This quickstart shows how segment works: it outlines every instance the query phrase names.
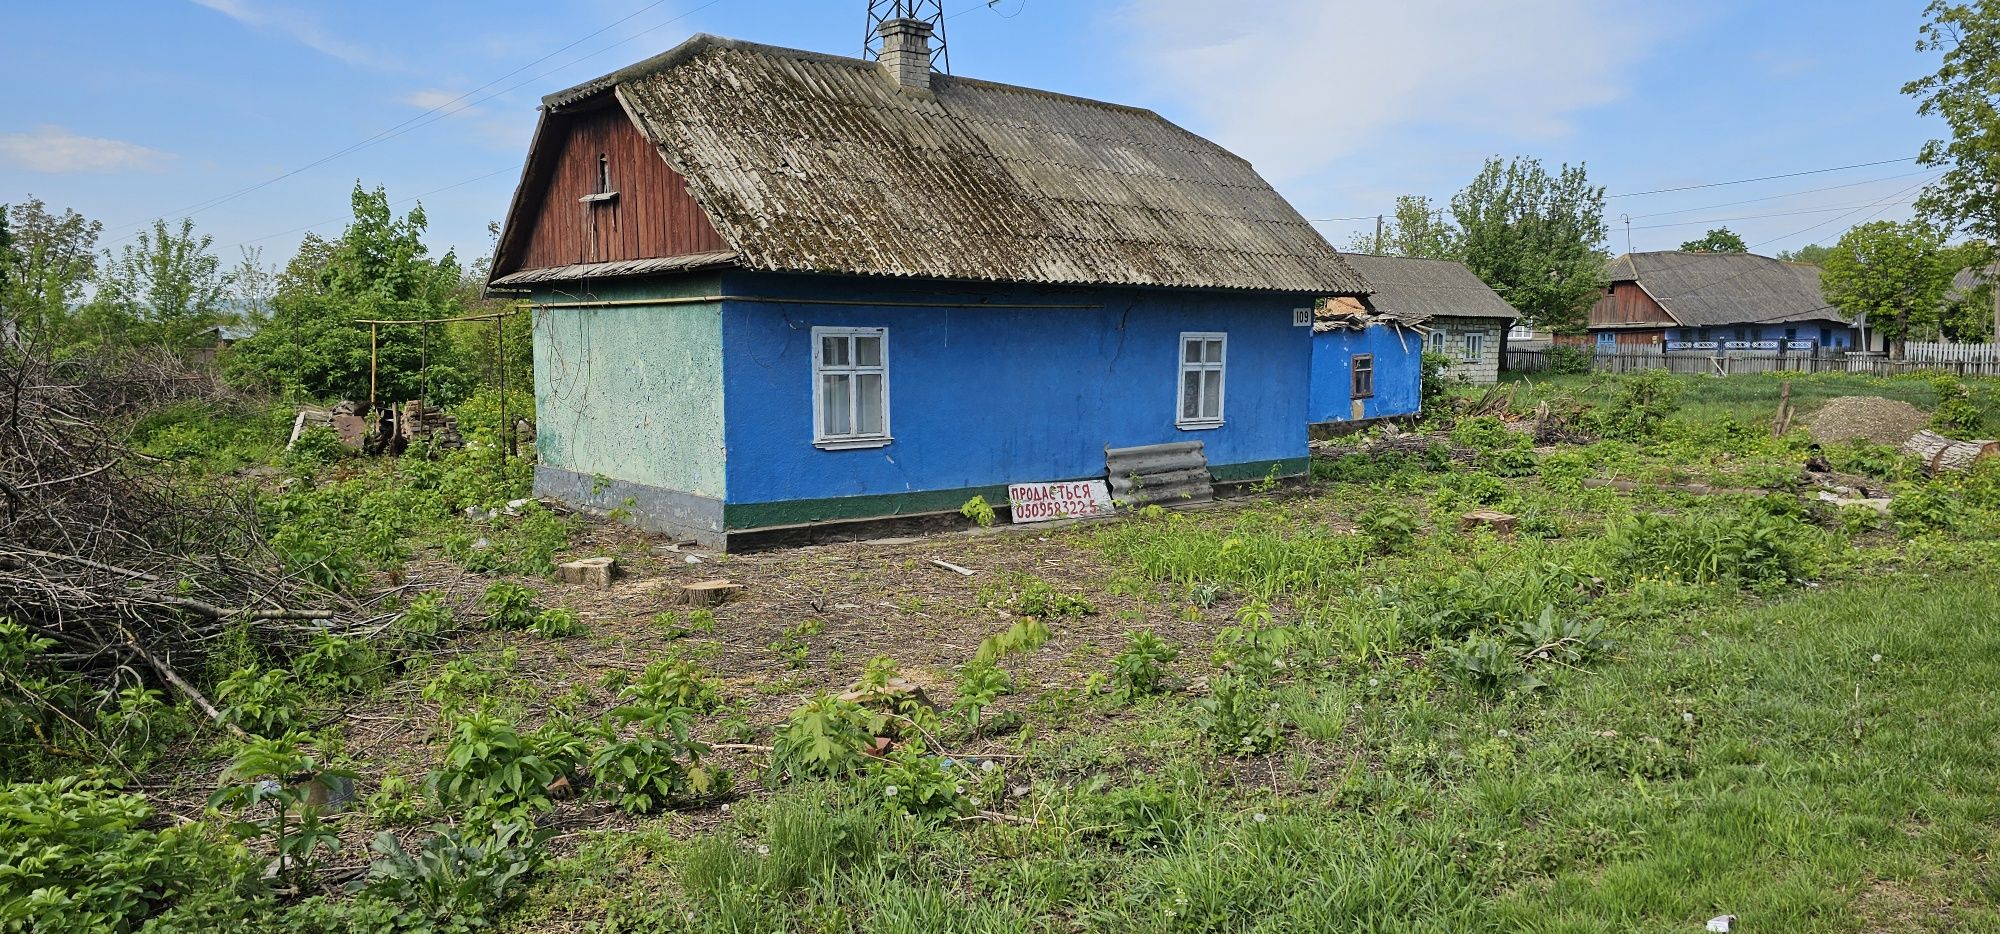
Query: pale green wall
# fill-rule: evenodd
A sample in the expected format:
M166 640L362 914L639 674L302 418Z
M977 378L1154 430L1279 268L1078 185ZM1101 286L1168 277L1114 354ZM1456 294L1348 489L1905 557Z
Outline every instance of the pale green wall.
M583 308L538 308L535 313L534 354L539 460L543 465L718 499L724 497L724 433L720 303ZM673 289L635 285L613 291L601 288L589 296L536 296L537 301L558 302L583 298L611 301L659 296L663 293L712 294L713 281L676 282Z

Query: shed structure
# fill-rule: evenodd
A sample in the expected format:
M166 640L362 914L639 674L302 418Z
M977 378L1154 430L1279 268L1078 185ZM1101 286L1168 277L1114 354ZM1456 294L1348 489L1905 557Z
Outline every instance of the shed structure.
M1476 384L1496 383L1506 335L1521 314L1460 261L1358 254L1344 254L1345 260L1368 281L1374 292L1367 301L1374 311L1407 322L1422 322L1428 330L1426 347L1453 360L1444 375Z
M1305 472L1310 309L1319 296L1363 296L1367 284L1246 161L1146 110L931 72L924 22L888 21L879 62L698 35L669 52L548 97L492 265L491 288L525 292L535 307L538 494L630 517L641 526L728 548L837 533L851 520L950 513L976 494L1004 504L1008 483L1105 477L1105 449L1199 441L1216 482Z
M1339 297L1324 301L1315 313L1308 411L1313 432L1339 433L1374 421L1418 414L1421 400L1421 358L1428 330L1420 320L1376 312L1363 298Z

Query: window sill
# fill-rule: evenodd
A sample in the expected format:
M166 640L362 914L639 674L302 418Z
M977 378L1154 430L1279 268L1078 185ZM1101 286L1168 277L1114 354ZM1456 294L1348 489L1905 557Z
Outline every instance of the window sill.
M612 201L618 198L619 193L615 191L594 193L581 196L578 200L583 203L595 203Z
M877 437L873 438L863 438L820 440L813 443L815 447L824 450L843 450L877 448L885 447L892 443L893 439L889 437Z
M1211 421L1177 421L1176 425L1178 429L1185 431L1200 431L1217 429L1223 427L1224 422L1219 420Z

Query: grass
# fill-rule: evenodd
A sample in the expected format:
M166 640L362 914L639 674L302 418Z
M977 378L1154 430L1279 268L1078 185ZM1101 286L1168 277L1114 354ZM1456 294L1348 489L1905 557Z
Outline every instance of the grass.
M1834 445L1820 453L1900 495L1893 520L1858 522L1795 492L1808 441L1762 430L1778 379L1685 380L1690 403L1664 424L1593 444L1540 449L1499 420L1467 418L1432 440L1459 448L1385 457L1324 451L1305 490L1063 529L837 546L684 565L679 556L620 550L635 579L688 580L725 573L748 586L716 610L663 612L662 589L589 592L546 582L519 556L557 557L571 528L460 518L458 495L492 502L513 482L472 462L337 463L276 501L283 524L343 542L382 523L413 562L385 553L378 574L409 574L441 621L372 693L309 712L323 744L370 777L393 772L422 787L457 719L482 708L523 734L573 716L579 743L639 671L664 658L696 659L715 677L725 708L688 717L710 763L735 770L737 797L641 818L589 799L596 781L542 813L547 861L513 884L526 898L499 918L500 930L1126 932L1697 930L1712 915L1737 914L1748 931L2000 930L2000 874L1989 868L2000 814L2000 703L2000 470L1929 482L1891 451ZM846 749L844 778L804 780L771 760L807 747L777 732L811 698L844 690L882 653L941 708L935 715L899 708L903 747L887 764ZM496 578L537 589L536 607L588 621L589 637L559 641L507 626L454 632L448 620L485 620L471 600ZM1794 383L1801 408L1883 382L1916 401L1926 382L1814 377ZM368 835L386 827L417 841L422 832L356 813L340 819L343 871L362 872ZM1555 389L1615 399L1617 386L1576 379L1521 387L1520 407ZM1514 535L1459 527L1463 512L1490 506L1520 518ZM1145 690L1117 690L1138 631L1149 634ZM992 679L981 658L1013 685L968 718L963 694ZM508 561L467 562L454 541L487 535ZM198 761L167 781L208 793L214 761ZM366 896L317 903L313 910L394 910ZM924 571L933 556L980 568L974 579ZM1742 492L1698 495L1657 485L1693 479ZM855 734L827 698L821 736ZM603 549L612 529L583 525L580 548ZM1596 477L1646 481L1626 491L1585 484Z
M1781 384L1792 383L1791 401L1800 416L1809 414L1831 398L1859 395L1878 396L1904 402L1928 411L1935 407L1938 398L1926 380L1908 377L1880 377L1842 373L1788 374L1744 374L1725 378L1687 377L1680 380L1684 390L1675 420L1687 423L1710 423L1729 417L1754 425L1768 425L1775 416ZM1604 376L1572 376L1537 374L1504 374L1501 385L1515 390L1517 403L1530 407L1545 399L1564 394L1600 404L1610 400L1615 380ZM2000 390L1992 380L1973 379L1966 382L1973 390L1973 402L1984 415L1988 426L2000 425Z

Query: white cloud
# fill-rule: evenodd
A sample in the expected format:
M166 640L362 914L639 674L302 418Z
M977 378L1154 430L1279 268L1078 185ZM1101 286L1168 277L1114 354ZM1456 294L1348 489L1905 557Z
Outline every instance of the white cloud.
M1274 181L1311 174L1370 146L1372 136L1402 128L1441 128L1535 140L1569 133L1576 112L1619 99L1624 92L1621 69L1641 56L1648 36L1631 6L1586 0L1432 0L1394 4L1371 0L1258 0L1224 8L1203 0L1130 0L1120 12L1131 28L1133 54L1166 94L1190 107L1219 142L1244 156Z
M330 32L312 14L269 6L258 0L190 0L196 4L223 14L249 27L276 32L315 50L352 65L388 70L405 70L402 65L363 46L343 39Z
M61 126L45 124L30 132L0 134L0 159L32 171L52 174L111 173L152 170L174 157L170 154L123 140L83 136Z
M462 93L439 89L420 89L408 92L399 98L400 102L411 107L427 110L449 108L450 113L460 113L474 109L470 100L461 101Z

